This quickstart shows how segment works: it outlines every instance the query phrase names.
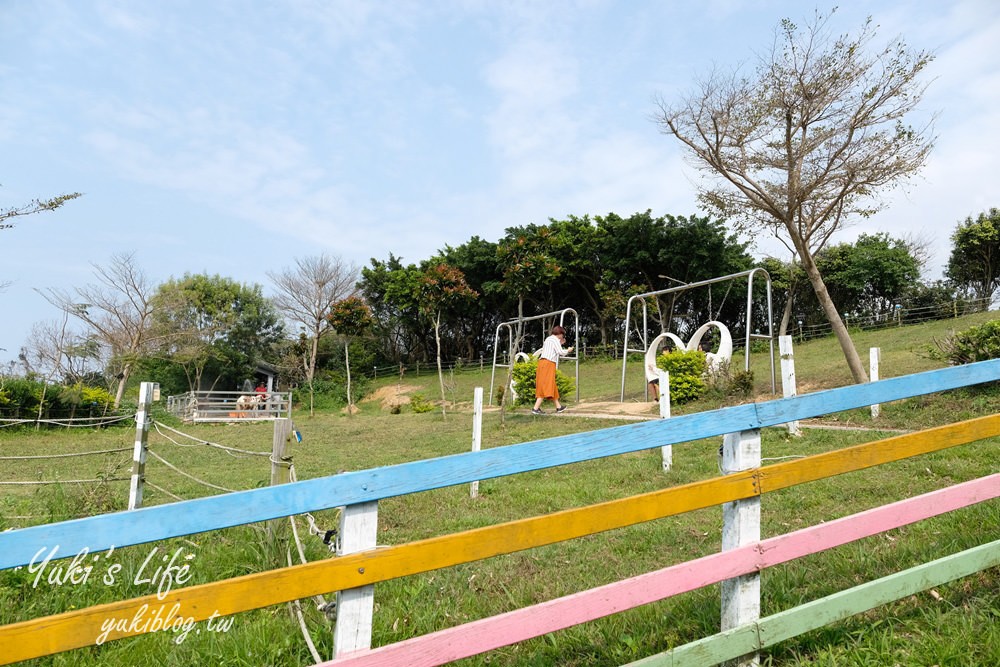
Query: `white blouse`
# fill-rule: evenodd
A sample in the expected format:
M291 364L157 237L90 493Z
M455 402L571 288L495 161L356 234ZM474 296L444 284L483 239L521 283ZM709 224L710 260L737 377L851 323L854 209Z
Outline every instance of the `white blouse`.
M560 340L556 335L551 335L544 340L540 358L548 360L558 365L560 356L564 356L568 354L569 350L562 347Z

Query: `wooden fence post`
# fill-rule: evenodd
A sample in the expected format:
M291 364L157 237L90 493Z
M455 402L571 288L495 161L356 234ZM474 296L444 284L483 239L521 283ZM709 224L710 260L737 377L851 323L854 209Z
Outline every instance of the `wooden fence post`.
M880 348L874 347L876 348L870 348L870 382L879 381ZM871 405L871 415L873 419L879 417L880 413L880 404L876 403Z
M139 397L136 416L136 431L133 454L133 462L128 505L129 510L140 508L142 504L144 472L148 447L149 414L154 394L158 389L158 383L142 382L140 386Z
M657 369L658 380L660 389L659 400L659 414L662 419L668 419L671 417L670 404L670 396L669 373L662 369ZM662 468L664 472L668 472L672 467L672 445L666 445L661 447L662 463Z
M337 592L337 619L334 631L334 658L354 651L371 648L371 643L374 600L374 585L368 585ZM377 525L378 505L377 500L344 507L341 516L340 527L341 547L337 555L344 555L376 548L377 542Z
M760 576L758 572L723 581L721 585L721 630L724 631L749 624L760 618ZM752 498L723 503L723 516L722 550L726 551L760 541L760 496ZM760 467L761 457L760 430L754 429L724 435L722 449L722 472L726 474ZM755 653L743 657L736 663L742 667L756 667L759 663L759 655Z
M483 413L483 387L475 387L474 392L474 405L472 439L472 452L479 452L481 448L482 419ZM479 481L472 481L470 487L470 498L478 498Z
M797 395L796 379L795 375L793 345L792 337L788 335L779 336L779 347L781 374L782 380L783 397L788 398ZM801 431L797 420L786 423L790 435L801 436Z
M286 446L292 432L293 426L290 418L275 418L274 422L272 442L270 486L287 483L290 479L289 470L290 457L286 456Z
M290 466L291 458L286 455L286 445L291 436L293 426L290 418L276 418L274 421L272 442L270 486L288 483L290 479ZM284 519L275 519L268 522L267 527L267 532L270 537L277 533L275 529Z

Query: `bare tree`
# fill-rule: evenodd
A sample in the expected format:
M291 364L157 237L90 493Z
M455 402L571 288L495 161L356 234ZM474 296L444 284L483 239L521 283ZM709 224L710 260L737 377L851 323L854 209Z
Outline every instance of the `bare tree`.
M29 215L36 213L55 210L68 201L80 197L81 193L71 193L44 200L34 199L27 204L15 207L5 208L0 208L0 230L12 228L15 224L9 221L17 217ZM4 291L11 283L10 281L0 282L0 292Z
M273 299L276 308L289 320L300 325L306 333L308 340L308 347L302 361L310 398L310 416L314 411L314 382L320 338L332 331L329 319L333 305L346 298L356 295L359 270L355 265L335 256L324 254L295 260L295 267L267 273L278 293Z
M855 217L868 218L884 207L877 194L906 182L923 167L932 147L931 122L917 130L903 121L921 100L925 87L917 78L933 58L928 52L910 50L899 37L880 49L871 49L876 29L869 19L856 36L832 36L828 26L830 16L818 13L804 31L787 19L781 22L771 52L760 59L753 75L713 72L690 94L672 106L661 100L655 118L662 131L682 142L694 166L709 176L709 183L700 186L699 199L712 211L735 222L742 231L769 231L790 242L837 338L856 382L867 382L867 375L813 257L834 233Z
M69 316L64 311L61 322L37 323L32 326L27 345L21 347L19 358L27 375L35 374L44 377L43 386L38 408L36 430L39 426L44 412L46 397L50 385L58 377L61 381L64 373L64 359L70 356L66 353L70 346L73 334L67 331Z
M5 229L13 227L13 223L8 221L16 217L30 215L35 213L54 210L60 207L68 201L80 197L81 193L71 193L44 200L35 199L24 205L10 208L0 208L0 229Z
M134 252L113 255L107 266L93 265L97 283L74 289L72 293L56 289L49 289L42 294L47 300L65 313L84 322L89 329L90 338L99 341L107 349L109 373L118 380L113 407L117 409L123 397L125 388L135 364L149 343L153 310L152 302L153 288L142 270L136 266Z

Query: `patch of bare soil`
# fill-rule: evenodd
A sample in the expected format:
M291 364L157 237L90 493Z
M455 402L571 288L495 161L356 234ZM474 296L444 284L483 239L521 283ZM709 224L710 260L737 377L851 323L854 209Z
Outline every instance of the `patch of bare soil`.
M409 394L419 389L416 385L398 384L383 387L374 392L371 396L367 397L365 401L372 401L379 402L383 410L390 410L394 407L406 405L410 403L410 399Z
M607 402L582 402L578 404L569 404L567 412L584 414L591 413L605 415L627 415L654 418L658 417L658 404L652 401L645 402L631 401L622 402L614 401Z

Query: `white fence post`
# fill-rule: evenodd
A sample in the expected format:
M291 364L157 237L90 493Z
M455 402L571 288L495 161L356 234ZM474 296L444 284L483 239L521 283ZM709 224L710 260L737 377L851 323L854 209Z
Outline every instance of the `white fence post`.
M474 405L472 439L472 452L479 452L481 448L482 419L483 411L483 387L475 387L474 392ZM478 498L479 481L472 481L470 487L470 498Z
M760 618L760 576L758 572L723 581L721 585L721 630L724 631L749 624ZM723 503L723 514L722 550L726 551L760 541L760 496L752 498ZM722 472L726 474L760 467L761 457L760 430L754 429L724 435L722 449ZM743 657L737 663L742 667L756 667L759 663L759 655L755 653Z
M657 369L658 380L660 389L659 402L659 414L662 419L668 419L671 417L670 406L670 396L669 373L662 369ZM672 445L666 445L661 447L662 461L662 468L664 472L668 472L672 467Z
M367 585L356 588L337 592L337 619L334 631L334 657L371 647L374 599L374 585ZM345 506L341 515L340 527L341 547L337 555L343 555L376 548L378 505L377 501Z
M783 397L787 398L797 395L796 379L795 375L793 345L792 336L785 335L779 337L779 347L781 374L782 380ZM797 420L786 423L790 435L801 436L801 431Z
M136 417L136 431L133 454L133 462L128 505L128 510L133 510L142 506L144 474L148 446L149 414L154 395L158 392L159 384L150 382L141 382Z
M879 380L880 348L874 347L876 348L870 348L870 381L874 382ZM873 419L879 417L880 413L880 404L876 403L871 405L871 415Z

